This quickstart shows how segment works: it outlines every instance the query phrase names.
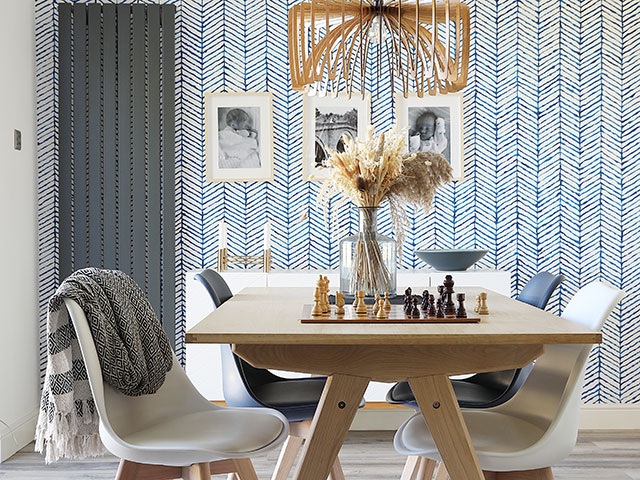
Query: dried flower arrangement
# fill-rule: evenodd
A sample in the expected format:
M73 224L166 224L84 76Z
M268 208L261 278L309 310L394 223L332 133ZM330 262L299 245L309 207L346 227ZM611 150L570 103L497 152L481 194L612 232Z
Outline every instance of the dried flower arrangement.
M341 194L338 205L351 201L359 207L378 208L384 201L388 202L396 240L402 245L407 220L405 206L414 205L426 211L430 210L437 188L452 180L452 168L442 155L434 153L406 153L406 134L393 130L375 135L373 127L369 127L367 138L363 141L343 137L345 152L331 152L326 166L332 169L331 177L324 181L319 196L320 207L327 213L329 199L336 194ZM382 292L389 288L389 272L381 258L381 252L374 235L367 235L365 228L358 241L354 262L354 270L352 278L352 291ZM330 219L334 225L336 220Z

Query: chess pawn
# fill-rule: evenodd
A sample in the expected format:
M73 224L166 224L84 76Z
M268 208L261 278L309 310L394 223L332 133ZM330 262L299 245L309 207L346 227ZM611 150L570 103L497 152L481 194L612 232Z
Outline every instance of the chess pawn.
M427 312L427 316L431 317L435 317L436 315L435 296L433 295L429 295L429 306Z
M418 299L416 296L413 300L413 304L411 312L411 316L415 318L420 318L420 310L418 306Z
M344 299L345 295L344 293L337 291L336 294L336 308L337 306L336 313L338 315L344 315L345 311L344 307L345 303Z
M355 312L358 315L366 315L367 313L367 308L364 299L365 295L365 291L358 291L357 293L357 297L358 301L357 306Z
M445 314L443 308L443 304L442 299L438 299L437 302L436 314L436 318L445 318Z
M464 304L465 298L466 298L464 293L458 293L456 299L457 297L458 304L458 308L456 312L456 318L467 318L467 315L466 310Z
M484 292L480 293L479 298L478 313L481 315L485 315L489 314L489 311L487 305L486 306L487 293Z
M376 294L375 301L373 308L373 315L376 315L381 307L380 306L381 302L381 298L379 294Z
M391 304L389 298L389 291L385 292L384 309L388 311L391 310Z
M378 304L378 308L376 317L379 319L384 319L388 318L388 315L386 310L384 307L384 302L380 296L377 303Z
M421 310L425 312L428 310L429 304L429 294L428 290L424 290L422 296Z
M323 312L322 313L322 308L320 304L321 300L321 296L319 288L316 288L314 296L314 306L312 310L312 316L321 316Z
M481 301L480 300L480 295L477 295L476 298L476 305L474 307L474 312L477 313L478 313L480 306Z

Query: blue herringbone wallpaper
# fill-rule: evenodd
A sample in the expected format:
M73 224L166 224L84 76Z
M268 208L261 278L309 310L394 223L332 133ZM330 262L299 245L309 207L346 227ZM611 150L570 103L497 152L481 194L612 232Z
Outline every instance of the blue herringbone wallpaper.
M469 85L465 91L466 180L446 187L438 194L433 211L427 215L410 211L411 226L401 262L403 268L419 267L411 252L415 247L485 247L490 249L481 266L511 270L513 291L517 293L530 277L542 269L565 274L568 280L552 300L549 308L558 313L580 286L598 277L626 290L628 295L605 326L605 344L593 350L583 399L590 403L640 403L640 181L640 2L633 0L616 1L506 0L469 0L472 13L472 50ZM268 219L273 223L273 258L276 268L336 268L338 263L337 240L354 228L355 217L346 208L337 232L330 232L313 202L319 187L302 179L302 97L289 89L286 13L293 0L178 0L178 79L177 244L178 260L177 310L179 346L183 339L185 271L215 265L217 224L223 217L230 226L230 248L236 253L259 253L263 222ZM274 181L269 183L206 183L204 163L204 92L271 91L274 99ZM54 0L36 0L37 22L41 280L41 307L57 283L56 251L55 32ZM372 120L380 129L393 125L395 112L386 74L379 80L371 74L366 80L370 87L380 82L381 96L372 100ZM382 232L390 233L389 215L381 214Z

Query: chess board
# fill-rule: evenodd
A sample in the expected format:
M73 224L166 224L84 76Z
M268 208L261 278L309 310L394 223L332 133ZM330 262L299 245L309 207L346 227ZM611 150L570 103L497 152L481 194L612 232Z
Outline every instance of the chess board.
M477 323L481 322L481 318L476 317L462 318L449 317L443 318L429 317L425 317L421 311L421 318L407 316L404 312L402 305L392 305L390 310L387 310L388 318L380 319L373 315L373 305L367 305L367 315L356 315L353 305L344 305L345 313L342 315L337 315L335 306L331 305L331 312L322 316L313 316L311 313L313 307L310 303L303 306L301 319L301 323L327 324L411 324L448 323Z

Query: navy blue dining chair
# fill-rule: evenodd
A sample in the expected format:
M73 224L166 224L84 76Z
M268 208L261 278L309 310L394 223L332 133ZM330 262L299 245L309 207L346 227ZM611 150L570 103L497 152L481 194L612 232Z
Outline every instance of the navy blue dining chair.
M451 382L459 404L461 408L475 408L484 409L498 406L510 400L523 385L533 367L533 363L521 368L494 372L480 373L464 379L452 379ZM523 302L544 310L554 290L566 279L563 275L556 275L546 272L541 272L536 275L525 285L517 299ZM417 409L419 408L408 382L399 382L388 391L386 400L390 404L398 404Z
M307 436L309 429L327 379L326 377L316 377L289 379L277 376L268 370L254 367L233 353L231 345L221 345L222 374L224 398L228 406L237 407L264 407L274 409L282 413L290 421L290 435L281 452L272 480L286 480L299 450ZM195 279L202 283L217 309L233 296L229 286L219 273L210 269L206 269L195 275ZM342 469L337 456L329 477L332 480L344 480Z

